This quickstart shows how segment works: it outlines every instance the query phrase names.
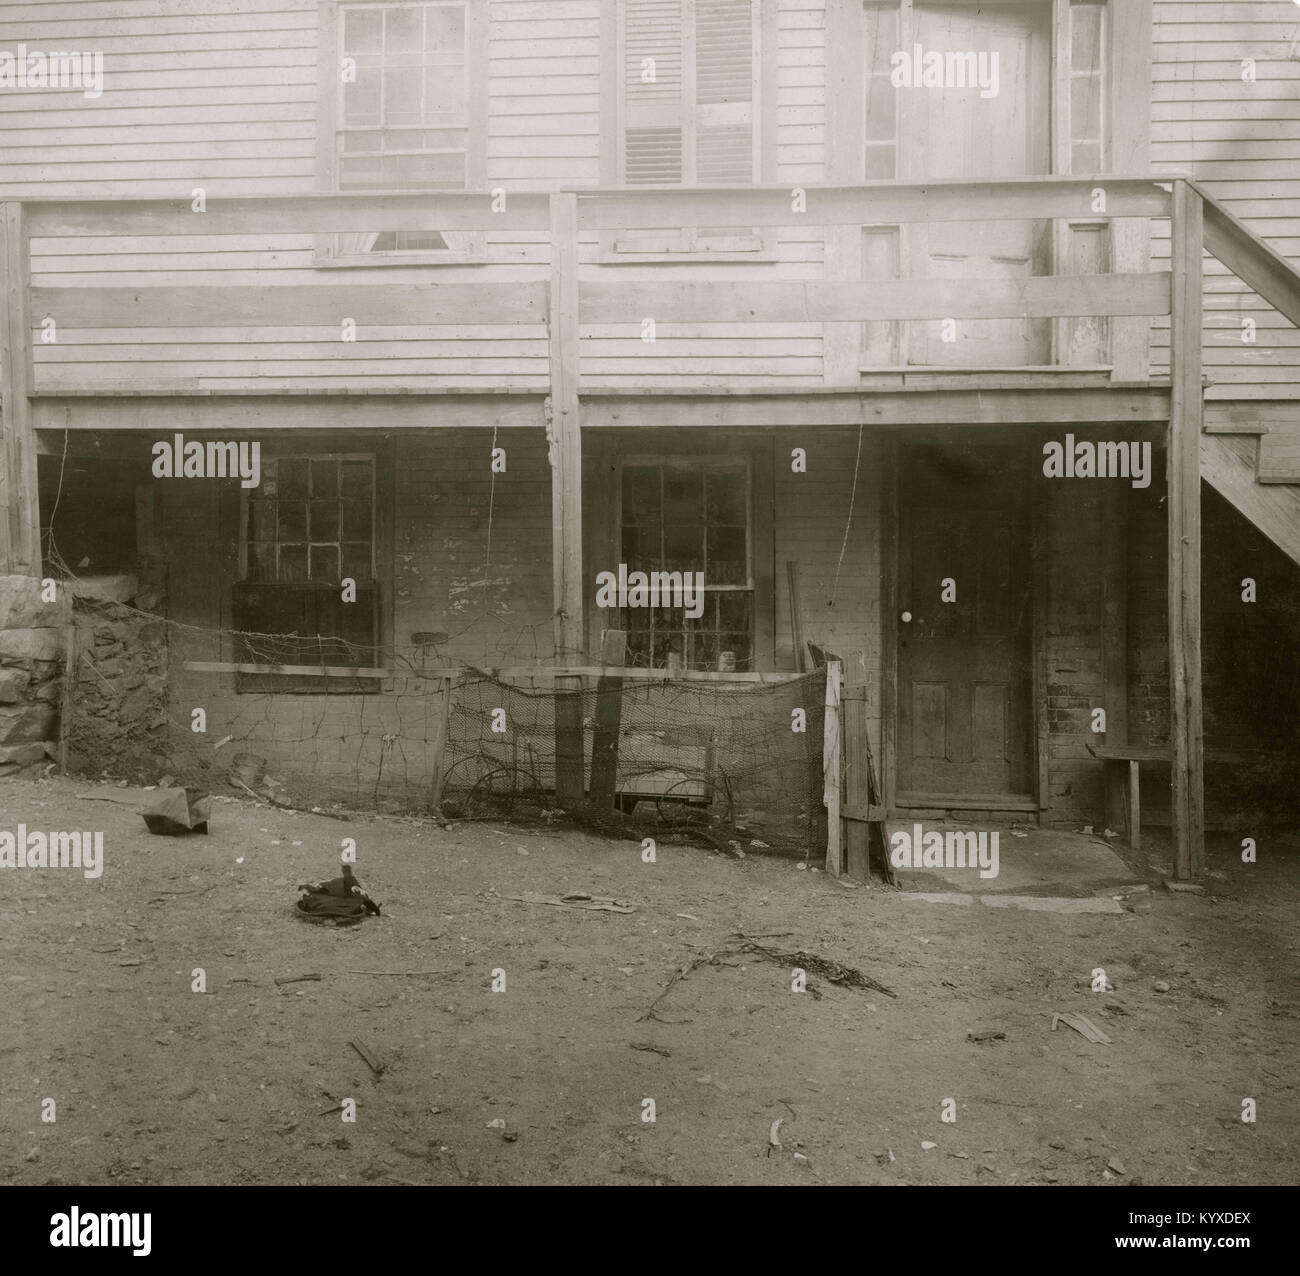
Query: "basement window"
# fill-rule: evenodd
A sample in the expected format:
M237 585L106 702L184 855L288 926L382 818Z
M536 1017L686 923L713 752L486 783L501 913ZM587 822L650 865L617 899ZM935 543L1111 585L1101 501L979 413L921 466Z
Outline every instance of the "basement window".
M701 573L703 580L702 606L625 607L620 611L622 627L628 632L628 664L665 669L670 652L681 656L684 668L702 671L753 671L755 595L752 566L749 468L743 464L663 464L625 465L621 474L621 559L628 572ZM686 616L687 610L701 610L697 618Z
M233 610L240 664L287 667L375 668L379 658L379 592L375 566L375 458L372 454L288 455L263 461L261 485L245 495L241 528L241 579L234 585ZM380 690L378 678L268 671L239 673L237 691L333 694ZM355 600L344 601L344 581L355 585Z

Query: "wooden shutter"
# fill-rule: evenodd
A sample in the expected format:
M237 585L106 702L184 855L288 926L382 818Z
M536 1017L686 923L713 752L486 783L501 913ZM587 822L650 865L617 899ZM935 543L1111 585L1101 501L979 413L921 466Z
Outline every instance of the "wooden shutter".
M624 55L625 180L629 184L680 184L689 178L683 170L684 97L682 0L625 0Z
M695 181L702 185L750 184L754 179L753 155L755 75L753 16L753 0L697 0L695 18Z

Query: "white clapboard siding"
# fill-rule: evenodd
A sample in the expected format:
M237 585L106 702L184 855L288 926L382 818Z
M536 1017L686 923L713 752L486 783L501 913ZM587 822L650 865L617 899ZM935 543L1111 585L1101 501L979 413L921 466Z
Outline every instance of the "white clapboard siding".
M1296 54L1300 9L1289 0L1155 0L1151 157L1156 171L1186 170L1270 245L1300 268L1300 62ZM1265 398L1300 396L1300 333L1215 260L1205 259L1205 372L1211 396ZM1152 362L1155 374L1168 373L1169 321L1153 322ZM1152 269L1169 269L1168 223L1155 223L1152 238ZM1242 343L1243 318L1255 321L1254 343ZM1254 59L1256 82L1242 81L1243 59Z

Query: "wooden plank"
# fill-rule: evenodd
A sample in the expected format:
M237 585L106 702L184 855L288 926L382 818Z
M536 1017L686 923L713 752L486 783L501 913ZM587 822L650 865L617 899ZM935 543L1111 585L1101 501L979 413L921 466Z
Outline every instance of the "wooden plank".
M1206 481L1267 536L1295 562L1300 563L1300 486L1276 484L1264 485L1257 482L1255 468L1256 440L1230 435L1203 435L1200 442L1201 472Z
M0 410L0 569L7 574L40 576L41 572L41 548L36 453L30 396L33 378L29 300L29 258L27 230L22 205L11 202L0 204L0 390L4 395Z
M1201 186L1193 186L1203 208L1204 247L1294 324L1300 327L1300 275L1289 261L1261 240L1223 206L1205 193Z
M824 801L827 812L827 837L826 872L837 878L843 873L840 806L841 802L841 694L842 668L841 662L832 660L827 662L826 677L823 764L824 786Z
M1175 182L1171 238L1171 264L1173 268L1173 315L1171 321L1171 408L1168 451L1168 565L1171 734L1173 747L1171 819L1176 880L1189 880L1204 872L1203 756L1200 639L1201 605L1200 576L1200 446L1202 407L1202 248L1205 241L1200 193L1186 181Z
M1128 692L1127 663L1128 630L1127 613L1129 531L1129 506L1126 487L1111 483L1103 492L1102 565L1102 628L1103 702L1106 712L1105 740L1110 744L1123 744L1128 738L1127 696Z
M32 288L31 311L38 318L54 316L60 328L299 326L339 327L346 316L361 325L494 323L499 324L537 323L546 313L546 286L540 283L429 283L425 284L321 285L287 285L258 288L234 286L109 288Z
M1098 220L1092 210L1094 188L1102 185L1107 193L1107 212L1100 218L1168 216L1170 195L1149 179L1105 176L1085 179L1048 177L986 182L869 183L847 187L804 186L806 212L793 213L791 188L627 188L601 191L579 190L579 225L582 230L678 228L686 224L724 227L901 223L905 222L1067 218Z
M184 661L181 667L188 672L215 673L230 673L322 677L387 679L402 674L403 670L390 668L325 666L226 662L220 661Z
M78 654L77 649L79 629L74 623L65 628L65 664L61 700L58 747L58 765L60 774L67 775L71 727L78 669Z
M1027 390L818 392L825 389L811 386L789 391L740 393L687 387L660 396L639 391L625 396L598 389L584 391L584 402L598 404L602 428L707 428L740 429L779 426L845 426L986 425L1023 424L1046 428L1076 423L1161 422L1168 420L1169 391L1152 387L1128 390L1112 389Z
M880 553L881 587L881 715L880 800L888 812L894 808L895 800L897 732L898 728L898 683L899 505L900 469L899 446L895 437L890 437L882 448L879 482L881 545Z
M612 811L615 801L623 680L615 674L605 672L597 681L591 764L590 807L601 813ZM611 669L620 668L625 664L627 633L622 630L604 630L601 637L602 665Z
M1033 531L1030 549L1031 562L1032 608L1031 692L1034 704L1036 808L1041 812L1051 807L1051 728L1048 705L1048 623L1050 591L1048 484L1034 484L1031 497L1031 516Z
M1166 271L1144 274L1028 277L1021 279L910 279L849 282L831 280L742 283L723 281L641 282L589 282L583 284L580 312L581 325L641 322L642 316L651 315L659 322L775 322L873 321L980 318L1059 317L1090 315L1168 315L1170 278ZM197 290L185 290L192 299Z
M1141 843L1140 776L1140 763L1135 759L1128 763L1127 809L1126 814L1129 846L1135 850L1140 849Z
M1107 85L1109 98L1110 160L1114 172L1137 176L1150 168L1150 133L1152 0L1126 0L1106 7L1109 39ZM1115 381L1134 382L1144 380L1149 372L1150 325L1132 317L1118 316L1112 320L1110 337L1112 376ZM1112 222L1111 258L1114 271L1146 271L1149 267L1149 222L1143 218Z
M844 732L844 782L841 818L845 822L844 835L846 871L850 877L860 881L869 881L869 820L884 820L883 808L871 805L871 788L868 765L870 750L867 731L867 688L863 683L843 688L841 700Z
M799 590L799 567L796 561L787 561L786 565L792 641L794 647L795 669L800 673L807 671L808 655L805 644L802 622L801 604Z
M549 300L551 390L547 431L551 468L553 605L555 654L561 661L582 655L584 629L582 573L581 448L578 391L579 357L577 200L570 192L550 195L549 222L552 249ZM561 677L555 687L556 775L557 805L574 810L583 800L584 776L581 682Z
M494 212L491 192L399 192L387 193L320 193L286 196L250 196L208 200L205 213L194 212L190 200L140 199L63 201L37 200L25 202L31 235L210 235L367 231L422 230L433 224L451 230L546 230L549 224L548 197L544 192L508 191L504 208Z

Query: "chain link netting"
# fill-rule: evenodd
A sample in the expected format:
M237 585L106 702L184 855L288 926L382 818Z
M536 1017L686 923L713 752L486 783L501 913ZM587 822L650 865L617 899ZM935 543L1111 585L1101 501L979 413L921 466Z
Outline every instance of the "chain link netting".
M474 668L450 669L435 647L383 649L321 639L197 629L108 601L78 599L74 680L63 728L70 772L149 784L163 779L220 793L252 795L298 809L337 812L358 810L528 822L558 819L557 773L581 771L584 796L592 789L593 756L602 749L612 772L612 798L599 809L585 797L562 817L633 831L696 829L713 839L813 856L825 845L822 756L825 670L768 683L629 677L616 684L591 677L557 680L541 671L498 676Z

